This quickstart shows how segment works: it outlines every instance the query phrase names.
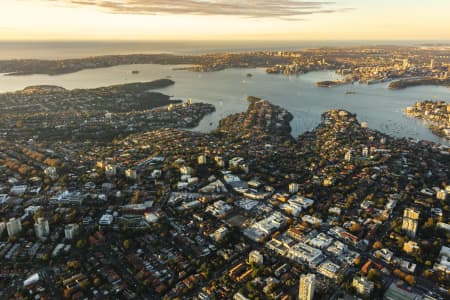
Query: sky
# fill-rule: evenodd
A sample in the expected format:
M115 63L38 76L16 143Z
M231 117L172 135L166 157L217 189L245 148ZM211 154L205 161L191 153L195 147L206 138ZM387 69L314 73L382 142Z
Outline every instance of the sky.
M113 0L1 0L0 15L0 40L140 40L284 40L450 40L450 0L306 0Z

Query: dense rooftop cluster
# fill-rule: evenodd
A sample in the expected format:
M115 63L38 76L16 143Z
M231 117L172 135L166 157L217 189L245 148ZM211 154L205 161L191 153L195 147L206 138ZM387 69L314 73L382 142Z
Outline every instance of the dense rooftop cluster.
M390 88L402 88L417 85L448 85L449 58L448 49L416 47L364 47L308 49L292 52L279 52L273 54L284 57L289 57L293 60L288 64L279 64L267 69L267 73L280 73L288 75L305 73L310 71L325 70L334 70L345 78L343 80L319 82L318 86L330 87L339 84L351 83L357 82L371 84L395 80L391 83Z
M250 139L254 138L263 139L268 135L285 136L283 137L289 136L291 130L289 122L292 120L293 116L286 110L280 107L273 105L266 100L253 97L248 97L249 107L247 111L229 116L222 120L217 131L236 136L237 137L245 139Z
M145 133L139 132L105 142L67 140L24 143L20 145L6 139L0 140L0 298L97 299L295 299L309 285L313 285L317 299L335 299L354 296L381 299L445 299L450 288L449 249L449 147L406 139L396 139L370 129L353 114L342 109L324 112L320 126L294 139L290 134L291 113L267 101L250 97L248 111L224 118L216 131L206 134L161 126L166 120ZM175 110L179 115L188 114L194 103L146 112L150 114L161 114Z
M405 114L409 116L424 120L429 123L432 131L439 136L446 137L444 138L450 139L450 104L444 101L424 101L422 102L416 102L413 106L405 108Z
M188 102L181 104L181 100L169 100L169 96L156 92L150 92L149 89L161 88L175 83L171 80L163 79L145 83L133 83L93 89L77 89L70 91L54 86L33 86L17 92L0 94L0 136L10 140L21 141L35 140L42 141L64 141L68 140L79 141L89 140L102 141L109 141L114 138L136 132L144 132L162 126L180 128L195 127L202 118L216 109L210 104Z
M81 89L67 90L61 87L53 86L31 86L17 92L0 94L0 107L2 115L11 114L18 114L42 112L54 112L75 111L79 112L92 111L109 112L114 113L148 109L155 107L170 104L169 97L160 93L150 92L148 90L166 87L175 83L171 80L167 79L163 79L150 82L124 84L91 89Z

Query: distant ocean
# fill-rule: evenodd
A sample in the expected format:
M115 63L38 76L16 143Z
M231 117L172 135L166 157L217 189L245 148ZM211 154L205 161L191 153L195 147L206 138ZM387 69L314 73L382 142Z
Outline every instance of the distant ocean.
M443 43L438 41L159 41L137 42L119 42L115 41L107 42L103 41L99 42L86 41L46 42L31 42L0 42L0 60L11 59L28 59L32 58L41 59L54 59L77 58L102 55L133 54L139 53L144 54L164 53L181 54L198 54L228 52L258 51L267 50L279 51L286 50L298 50L304 48L341 46L384 45L414 45L438 43Z

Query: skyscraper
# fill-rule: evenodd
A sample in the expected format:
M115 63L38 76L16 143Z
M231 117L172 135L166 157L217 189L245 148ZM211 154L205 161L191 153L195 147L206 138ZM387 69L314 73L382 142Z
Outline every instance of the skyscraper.
M410 65L410 62L408 58L404 59L403 58L403 62L402 65L403 69L407 69Z
M290 183L289 186L289 192L292 193L297 193L299 189L299 187L298 183Z
M1 236L6 228L6 222L0 222L0 236Z
M258 266L262 265L264 260L263 257L263 256L259 251L255 250L254 250L249 253L249 259L248 257L249 263L253 263Z
M410 238L414 238L416 234L420 212L417 210L413 208L406 208L404 211L402 226L402 228Z
M69 224L65 226L65 238L69 240L70 240L74 239L77 234L78 234L79 226L78 224Z
M369 148L366 146L364 146L362 150L362 155L363 157L367 157L369 154Z
M202 154L198 156L198 163L199 165L203 165L207 163L207 161L206 154Z
M351 161L352 159L352 150L348 150L350 151L347 151L344 157L345 160L347 161Z
M20 219L12 218L6 223L7 228L8 236L14 236L18 234L22 229L21 221Z
M312 300L314 296L315 284L315 275L313 274L302 274L300 278L299 290L298 299L301 300Z
M36 236L41 239L48 236L49 234L50 233L48 220L42 217L41 216L34 225L35 231Z

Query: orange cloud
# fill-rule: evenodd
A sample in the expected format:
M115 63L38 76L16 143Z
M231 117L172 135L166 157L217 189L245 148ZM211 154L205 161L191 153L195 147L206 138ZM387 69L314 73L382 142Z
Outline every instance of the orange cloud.
M255 18L277 18L298 20L298 16L324 13L332 13L346 9L335 7L335 2L319 1L277 0L260 0L252 1L230 0L218 0L214 1L206 0L185 0L181 1L165 0L65 0L47 0L51 2L56 2L82 6L92 6L104 9L112 13L129 14L145 14L149 15L162 14L212 15L220 15L239 16Z

